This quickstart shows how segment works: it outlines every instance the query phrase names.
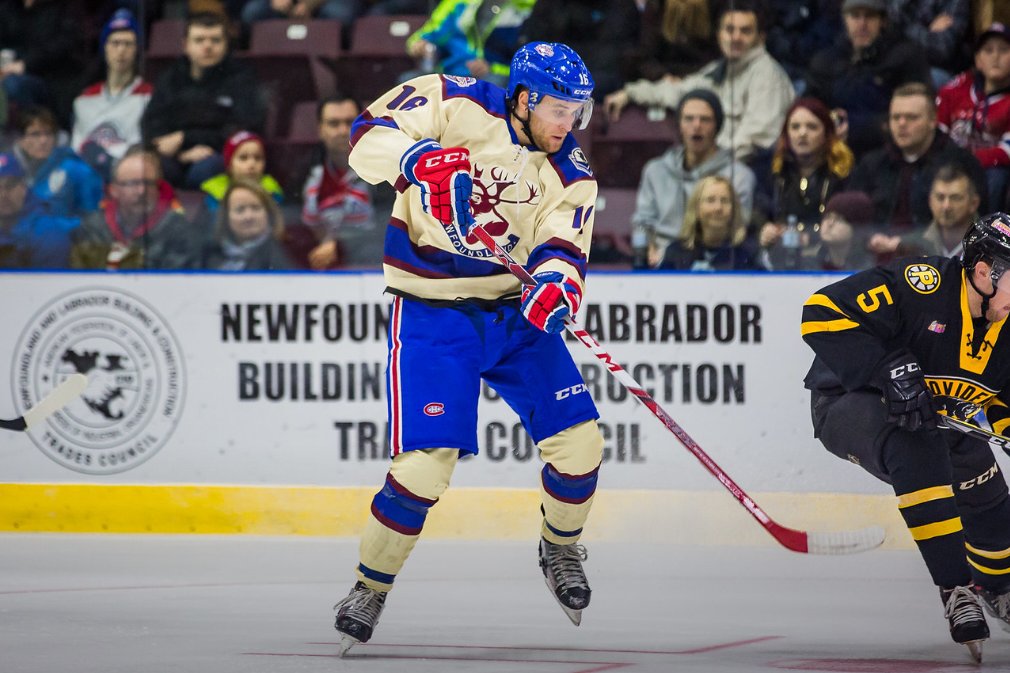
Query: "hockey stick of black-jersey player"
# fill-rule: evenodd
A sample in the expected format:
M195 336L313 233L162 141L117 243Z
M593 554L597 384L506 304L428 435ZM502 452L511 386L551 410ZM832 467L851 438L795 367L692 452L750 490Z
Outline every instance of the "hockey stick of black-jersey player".
M874 549L883 543L885 536L883 528L876 526L850 531L826 532L809 532L785 527L776 522L743 491L702 449L643 388L631 375L627 373L599 343L587 332L579 327L569 318L566 322L566 329L572 334L606 365L609 372L665 425L677 438L703 465L781 545L795 552L818 554L850 554ZM536 284L531 275L480 226L474 226L471 230L475 235L513 275L526 285Z
M26 411L22 416L9 420L0 419L0 428L15 431L25 431L43 421L56 411L67 405L83 393L87 386L88 380L86 376L76 372L70 376L48 394L39 402Z
M1000 447L1008 454L1010 454L1010 437L1000 435L958 418L943 414L938 414L942 425L948 428L956 430Z

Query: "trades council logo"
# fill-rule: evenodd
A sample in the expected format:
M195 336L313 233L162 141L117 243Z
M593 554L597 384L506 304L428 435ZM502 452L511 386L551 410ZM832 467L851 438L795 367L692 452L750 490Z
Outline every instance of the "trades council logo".
M18 343L14 363L14 398L20 414L69 376L78 372L87 375L89 383L81 397L57 412L30 437L46 456L71 470L88 474L112 474L126 471L151 458L167 441L178 421L183 406L185 374L177 341L164 319L141 299L119 290L107 288L84 288L59 297L40 310L26 327Z

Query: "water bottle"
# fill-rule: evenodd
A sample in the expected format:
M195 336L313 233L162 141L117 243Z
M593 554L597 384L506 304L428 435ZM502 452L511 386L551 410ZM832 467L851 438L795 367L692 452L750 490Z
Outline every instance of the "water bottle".
M434 73L436 69L436 64L437 48L434 44L428 43L424 46L422 53L419 66L421 71L426 74Z
M634 269L645 269L648 265L648 233L644 228L638 227L634 227L631 237L631 245L634 253L632 265Z
M786 269L798 269L800 266L801 244L801 233L796 215L788 215L787 220L786 227L781 239L784 260L783 267Z

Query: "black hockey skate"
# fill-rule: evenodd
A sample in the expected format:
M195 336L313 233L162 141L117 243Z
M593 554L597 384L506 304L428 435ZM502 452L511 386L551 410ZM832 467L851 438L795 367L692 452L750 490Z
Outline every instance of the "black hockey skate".
M1010 632L1010 590L1000 593L988 590L980 585L976 585L976 591L980 598L983 606L990 615L999 621L999 626L1005 631Z
M982 659L982 645L990 634L982 609L980 598L970 586L959 586L952 589L940 589L941 598L945 607L945 615L949 622L952 639L956 642L967 646L974 660L980 663Z
M352 646L360 642L366 642L370 639L384 606L387 593L371 589L359 580L348 595L333 607L337 611L335 623L335 628L341 635L341 641L339 647L339 656L343 656Z
M577 626L581 624L581 612L590 602L591 592L581 563L589 556L584 547L576 544L556 545L541 539L539 549L539 563L544 575L546 584L568 617Z

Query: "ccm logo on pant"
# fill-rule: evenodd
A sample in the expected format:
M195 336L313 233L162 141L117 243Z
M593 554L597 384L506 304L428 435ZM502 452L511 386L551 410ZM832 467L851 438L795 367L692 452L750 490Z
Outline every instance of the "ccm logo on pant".
M587 385L583 383L559 390L555 392L556 400L562 400L571 396L584 392L588 392Z

